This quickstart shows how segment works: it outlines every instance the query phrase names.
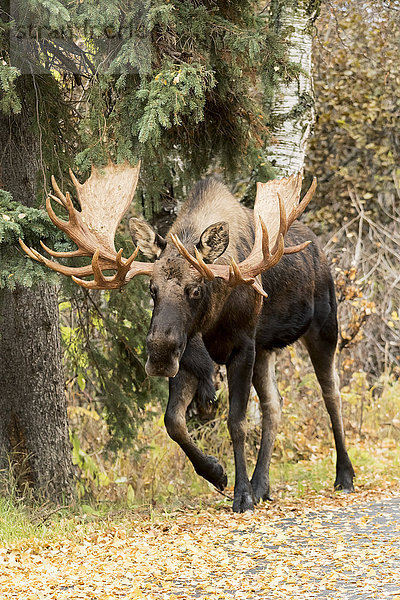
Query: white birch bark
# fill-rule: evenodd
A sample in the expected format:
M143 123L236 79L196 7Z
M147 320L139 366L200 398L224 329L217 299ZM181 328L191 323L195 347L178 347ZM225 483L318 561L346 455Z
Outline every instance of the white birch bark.
M288 56L290 61L299 65L304 73L300 73L297 79L286 85L282 84L276 88L272 103L272 116L280 119L287 116L283 123L273 130L273 143L268 147L269 159L278 172L279 176L286 176L297 172L303 168L307 141L314 122L314 101L312 75L312 26L316 13L310 13L307 1L279 0L272 0L271 11L271 26L274 30L284 35L287 31L285 38L289 46Z

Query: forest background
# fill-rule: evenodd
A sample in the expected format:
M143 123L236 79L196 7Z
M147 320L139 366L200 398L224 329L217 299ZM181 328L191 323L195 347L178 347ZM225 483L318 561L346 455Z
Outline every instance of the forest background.
M23 287L51 285L56 281L15 249L16 238L21 235L36 247L40 238L62 250L68 247L40 210L53 172L64 187L68 186L67 167L72 165L84 179L92 162L100 164L111 154L115 160L142 158L142 177L135 210L150 219L163 234L174 217L180 200L198 177L210 172L222 176L237 196L251 206L255 181L271 178L275 173L269 153L278 124L270 111L274 91L281 81L294 80L300 70L287 59L278 27L265 30L265 19L273 20L280 3L220 3L217 15L200 3L154 2L144 16L138 11L135 22L146 19L147 34L137 38L135 57L113 50L114 31L121 23L113 1L103 13L87 1L86 10L73 15L76 26L86 27L94 34L88 49L107 55L107 68L92 73L91 54L72 47L67 57L75 62L72 71L61 71L67 55L40 48L37 64L49 63L34 79L34 88L29 88L30 71L21 78L6 56L0 66L1 108L3 115L21 115L36 122L33 129L20 128L21 138L35 149L35 202L23 206L7 192L0 192L1 287L8 295ZM339 364L347 434L360 486L373 486L378 475L390 482L400 478L400 461L397 447L400 436L399 241L400 163L399 159L400 67L398 61L400 5L396 2L363 2L335 0L316 6L308 2L312 30L316 119L306 157L306 178L317 175L318 190L304 219L322 239L336 279L340 319ZM81 500L155 506L175 505L211 491L193 472L181 451L169 440L162 424L168 386L161 380L147 380L144 371L144 340L151 313L146 282L134 281L121 293L88 293L63 280L58 291L67 408L75 481L72 486ZM284 403L284 413L273 459L273 487L279 495L330 487L334 465L331 434L315 378L300 346L282 352L277 372ZM226 423L226 392L221 383L216 406L206 412L194 403L191 412L191 431L201 448L220 457L232 474L230 443ZM18 443L12 449L18 468L7 469L8 485L20 490L29 483L29 458ZM67 3L28 1L33 16L47 4L54 29L71 20ZM259 433L259 410L255 396L250 405L248 442L254 456ZM128 251L133 249L124 228L118 232L120 242ZM304 95L302 109L309 110L312 102ZM210 48L209 31L214 32L214 55ZM7 20L3 20L3 36L8 36ZM149 63L148 43L154 49ZM29 95L35 100L30 114ZM106 47L95 48L99 38Z

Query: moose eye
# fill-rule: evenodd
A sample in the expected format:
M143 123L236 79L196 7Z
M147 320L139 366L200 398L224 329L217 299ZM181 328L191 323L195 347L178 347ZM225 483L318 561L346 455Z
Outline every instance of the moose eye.
M200 299L202 290L201 287L202 286L192 286L194 287L189 287L187 290L187 294L189 298L189 299L194 300Z

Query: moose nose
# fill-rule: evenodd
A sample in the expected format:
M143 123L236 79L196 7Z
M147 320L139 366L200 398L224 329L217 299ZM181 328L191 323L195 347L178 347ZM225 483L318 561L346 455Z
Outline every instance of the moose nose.
M179 362L184 346L170 328L163 331L150 331L147 340L147 345L148 357L145 368L147 375L152 376L160 376L175 377L179 370Z
M157 376L172 377L172 378L176 376L179 370L179 361L177 358L169 362L169 364L155 364L151 362L150 358L148 358L145 367L146 374L149 376Z

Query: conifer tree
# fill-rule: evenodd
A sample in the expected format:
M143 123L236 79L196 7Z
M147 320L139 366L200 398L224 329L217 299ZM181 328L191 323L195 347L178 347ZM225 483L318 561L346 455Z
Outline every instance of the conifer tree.
M30 266L15 246L19 234L26 232L26 238L37 239L37 234L47 233L48 221L36 207L43 162L40 157L46 147L54 148L59 145L53 130L56 122L49 126L46 118L50 112L56 120L61 101L58 86L52 77L40 71L35 56L18 52L18 46L13 46L15 30L12 13L22 8L26 14L26 3L3 2L0 23L2 57L0 63L0 150L1 154L0 193L0 269L0 466L2 478L8 480L10 467L19 484L25 483L32 484L37 495L60 503L74 496L73 476L68 429L59 333L57 288L49 282L49 276L41 270ZM45 2L50 12L57 13L61 6L57 1ZM29 3L33 10L40 8L40 1ZM25 287L35 281L37 286ZM60 18L66 18L65 9Z
M158 199L173 195L179 198L194 181L211 167L220 166L226 174L267 180L273 173L266 158L265 148L269 135L269 101L278 80L290 81L298 75L299 67L286 59L286 46L268 25L268 12L260 9L258 1L210 1L158 0L122 3L118 0L110 0L105 11L102 3L81 2L77 8L76 22L91 34L91 42L95 50L93 59L99 74L90 91L90 104L86 119L80 124L87 148L77 156L77 164L85 171L93 161L105 161L109 152L117 159L142 160L143 208L150 216ZM105 45L104 30L109 35Z
M268 12L254 0L163 0L123 1L119 0L70 2L66 0L30 0L26 3L14 2L14 7L24 7L34 33L46 29L47 35L26 36L29 42L25 48L34 99L29 106L32 128L26 135L32 142L28 155L42 159L31 167L31 209L10 203L10 196L0 195L0 207L6 218L0 221L0 244L3 259L0 276L1 286L30 285L48 277L40 266L34 265L14 249L15 239L21 234L32 245L37 245L40 236L47 243L50 238L60 247L66 243L47 223L46 216L34 210L53 169L62 176L65 164L77 167L79 177L85 178L92 163L103 165L110 156L116 161L142 162L141 180L137 195L137 210L158 222L162 234L173 218L177 206L195 180L212 169L245 180L246 201L251 202L255 182L268 180L274 172L267 158L267 144L274 121L269 110L278 82L288 83L298 76L300 67L288 59L280 30L276 32L268 24ZM88 356L86 370L100 381L107 419L115 439L129 440L134 430L132 400L144 401L150 390L143 383L142 355L147 313L142 282L133 282L124 293L102 299L101 306L81 291L76 291L74 301L86 313L84 345ZM0 109L9 120L8 113L20 114L24 96L18 93L19 64L12 61L7 41L20 22L10 26L9 8L2 20L2 46L6 51L0 67ZM67 96L75 115L58 113L63 106L62 95ZM14 202L23 203L26 195L9 185ZM93 340L94 334L107 337L97 347ZM20 185L20 179L15 171L14 186ZM79 131L79 139L73 137L73 129ZM66 131L72 118L75 127ZM90 317L89 304L97 315Z

